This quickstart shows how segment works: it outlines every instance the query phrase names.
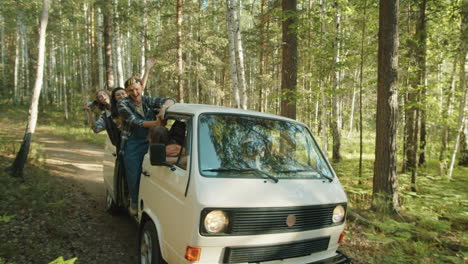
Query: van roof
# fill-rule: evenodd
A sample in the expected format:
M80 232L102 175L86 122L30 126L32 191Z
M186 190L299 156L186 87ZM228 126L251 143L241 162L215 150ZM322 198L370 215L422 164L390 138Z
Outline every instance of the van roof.
M301 123L299 121L285 117L272 114L255 111L220 106L201 104L193 104L177 103L170 107L167 111L169 113L181 113L197 115L204 113L221 113L238 114L245 115L256 116L273 119L277 119L286 121L290 122Z

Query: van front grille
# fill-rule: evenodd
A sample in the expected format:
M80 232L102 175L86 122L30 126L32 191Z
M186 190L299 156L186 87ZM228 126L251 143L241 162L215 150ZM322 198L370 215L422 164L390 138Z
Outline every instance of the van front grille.
M223 210L228 214L230 223L228 229L225 233L211 234L205 231L202 222L200 228L201 234L207 236L245 235L251 235L268 234L292 232L298 232L318 229L342 224L344 221L337 223L332 222L333 209L339 204L330 204L328 205L321 205L294 207L281 207L259 208L208 208L202 211L201 220L208 213L213 210ZM346 208L346 204L340 204Z
M267 246L245 247L227 247L224 254L223 263L242 263L247 262L252 263L275 260L280 260L310 255L310 254L320 252L328 249L330 237L316 238L318 239L306 240L292 243Z

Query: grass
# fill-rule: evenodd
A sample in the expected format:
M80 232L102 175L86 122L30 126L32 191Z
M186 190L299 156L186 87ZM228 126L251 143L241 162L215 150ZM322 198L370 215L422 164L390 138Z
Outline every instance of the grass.
M358 173L359 154L353 150L359 149L358 138L352 138L345 141L343 146L344 160L333 165L348 195L350 209L367 219L372 224L364 224L349 218L348 223L348 237L344 246L345 251L354 257L358 263L465 263L468 259L468 237L467 233L468 225L468 193L465 188L468 184L468 168L457 166L450 181L439 173L439 164L435 157L430 156L425 166L419 169L417 181L417 192L411 192L410 175L402 173L398 173L400 216L384 216L376 214L369 210L372 196L373 158L372 152L374 147L373 135L366 135L364 145L368 155L363 155L363 165L362 184L359 184Z
M62 224L67 222L70 201L63 189L63 183L56 182L56 178L50 176L43 167L30 164L25 167L25 179L15 178L5 174L4 170L0 170L0 260L0 264L31 263L47 263L57 257L62 251L62 245L66 243L70 236L70 231ZM0 162L2 169L11 164L12 159L0 156ZM59 259L56 263L62 263Z
M37 124L37 129L69 140L84 142L100 146L104 146L105 139L106 135L105 131L98 134L95 134L86 123L84 111L78 107L74 111L70 111L68 119L64 119L64 114L59 108L52 106L48 106L46 110L40 113ZM0 104L0 112L2 112L2 117L0 118L0 122L8 122L20 127L25 128L27 123L27 118L28 108L24 105L13 106L8 104Z

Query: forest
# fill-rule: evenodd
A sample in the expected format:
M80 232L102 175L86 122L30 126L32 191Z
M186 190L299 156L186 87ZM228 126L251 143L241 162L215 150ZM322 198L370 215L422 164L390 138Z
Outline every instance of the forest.
M468 1L458 0L229 0L222 1L194 0L1 0L0 5L0 118L3 128L0 135L1 166L27 183L29 166L41 166L42 156L48 156L34 136L36 125L57 135L102 145L103 137L95 137L84 122L83 104L94 100L95 91L124 87L124 81L132 76L143 76L146 62L153 57L157 62L149 76L144 95L176 98L179 103L210 104L266 112L296 119L308 125L320 146L333 165L349 198L348 237L343 250L360 263L465 263L468 259L468 211L468 124L466 79L468 31ZM14 262L13 242L0 235L0 264ZM10 205L0 205L0 230L15 221ZM13 141L8 125L20 129ZM13 184L10 179L2 179L3 184ZM25 176L22 169L27 162Z

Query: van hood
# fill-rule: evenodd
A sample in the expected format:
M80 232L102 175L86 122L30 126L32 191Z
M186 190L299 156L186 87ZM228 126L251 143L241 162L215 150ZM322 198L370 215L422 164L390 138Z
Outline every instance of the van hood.
M280 179L277 184L268 179L217 178L199 177L193 187L197 189L198 200L203 208L208 207L279 207L300 206L326 204L341 203L348 201L339 181L335 178L331 183L327 180L307 179L297 179L293 180L285 179Z

